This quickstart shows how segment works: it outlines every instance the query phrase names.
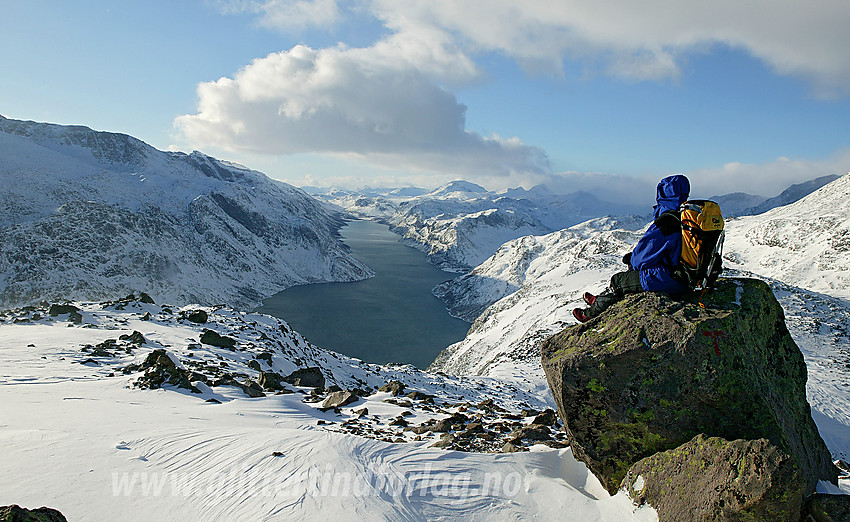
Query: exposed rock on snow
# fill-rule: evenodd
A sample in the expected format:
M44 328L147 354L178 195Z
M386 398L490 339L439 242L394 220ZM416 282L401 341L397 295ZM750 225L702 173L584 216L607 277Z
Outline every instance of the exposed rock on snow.
M806 481L793 459L766 439L728 441L721 438L698 436L675 449L657 453L638 462L630 470L622 483L636 503L648 503L656 509L660 522L680 522L690 520L735 520L794 521L801 520Z
M73 127L0 119L0 306L16 306L46 299L106 299L147 288L157 301L254 306L264 297L293 285L313 282L361 280L372 273L352 257L336 235L341 220L301 190L272 180L262 174L196 152L189 155L159 151L130 136Z
M660 294L647 293L630 296L587 323L567 328L546 341L541 348L543 366L575 455L587 464L613 494L632 464L655 453L679 447L698 434L730 440L764 438L790 456L801 471L805 487L796 493L810 495L819 481L837 482L836 468L812 418L805 391L807 373L803 356L788 332L781 308L766 283L750 279L723 280L714 292L703 297L700 306L698 295L677 302Z
M29 509L23 508L17 505L0 506L0 520L7 522L67 522L65 516L57 510L51 508L43 507L35 509Z

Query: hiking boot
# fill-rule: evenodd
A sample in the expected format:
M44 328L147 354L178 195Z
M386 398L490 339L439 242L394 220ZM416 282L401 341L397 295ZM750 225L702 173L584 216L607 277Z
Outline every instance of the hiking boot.
M574 316L579 322L583 323L588 321L589 319L582 308L576 308L572 311Z
M588 306L592 306L598 297L588 292L584 292L583 298L585 302Z

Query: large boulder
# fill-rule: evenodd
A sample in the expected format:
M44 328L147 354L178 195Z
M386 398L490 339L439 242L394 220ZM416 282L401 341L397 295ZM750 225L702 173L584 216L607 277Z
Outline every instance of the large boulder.
M706 438L701 434L690 441L672 450L657 453L638 462L631 468L622 484L636 504L648 503L656 510L660 522L735 520L800 521L806 483L796 463L785 453L765 439L727 441L718 437Z
M183 368L178 367L166 350L162 349L155 349L149 353L143 363L139 366L139 370L146 372L136 380L135 386L144 389L156 389L165 384L170 384L179 388L183 388L188 389L194 393L200 393L200 390L191 384L190 379L191 373Z
M818 480L837 481L836 469L813 421L805 394L807 372L803 357L786 328L783 311L766 283L752 279L721 280L716 290L704 296L690 296L677 301L661 294L645 293L629 296L589 322L569 327L545 341L541 346L543 366L575 457L583 461L613 495L629 469L635 463L658 452L675 449L700 434L732 441L765 439L791 457L802 473L806 494L813 492Z
M324 388L326 381L319 367L310 367L306 368L300 368L283 378L284 382L291 384L295 386L303 387Z

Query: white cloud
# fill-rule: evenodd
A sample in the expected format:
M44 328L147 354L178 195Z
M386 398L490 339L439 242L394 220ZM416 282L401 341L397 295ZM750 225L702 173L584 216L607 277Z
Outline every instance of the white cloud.
M249 13L257 15L261 25L282 30L300 30L307 26L330 26L336 24L340 18L340 11L336 0L267 0L263 1L253 0L218 0L216 4L220 11L226 14L243 13Z
M657 79L679 75L679 59L683 54L721 44L743 49L766 63L778 73L796 75L808 79L821 96L850 93L850 30L850 4L845 0L824 0L809 3L769 0L680 0L676 2L665 0L561 0L480 0L476 2L458 2L454 0L372 0L373 9L392 29L414 26L437 27L449 31L472 49L504 52L522 61L559 67L564 58L581 60L590 63L599 60L607 62L607 72L633 79Z
M436 82L462 83L476 80L478 72L469 59L451 49L436 31L421 31L415 36L396 34L368 48L339 47L317 50L303 45L256 60L232 77L199 84L198 114L179 116L174 123L192 145L230 150L281 154L308 152L357 156L373 163L417 170L455 171L458 176L476 171L504 176L516 171L544 171L549 167L545 154L514 139L486 138L465 129L465 106Z
M737 192L742 192L773 197L792 184L798 183L831 174L842 175L850 171L850 149L841 149L825 159L815 160L792 159L781 157L765 164L752 164L732 162L717 168L707 168L687 173L693 187L701 187L700 195L706 197Z

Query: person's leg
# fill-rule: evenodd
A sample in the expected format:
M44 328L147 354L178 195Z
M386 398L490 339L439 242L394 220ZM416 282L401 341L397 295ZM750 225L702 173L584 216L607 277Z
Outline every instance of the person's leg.
M643 290L640 281L639 272L630 270L614 274L611 279L609 288L604 292L597 296L593 304L583 312L588 319L599 315L606 309L621 299L628 294L642 292Z
M640 272L633 270L613 274L611 281L611 289L621 297L625 296L626 294L639 293L644 291L640 278Z

